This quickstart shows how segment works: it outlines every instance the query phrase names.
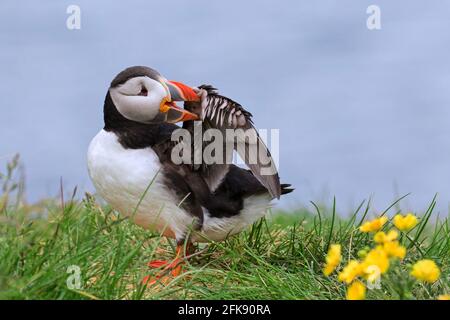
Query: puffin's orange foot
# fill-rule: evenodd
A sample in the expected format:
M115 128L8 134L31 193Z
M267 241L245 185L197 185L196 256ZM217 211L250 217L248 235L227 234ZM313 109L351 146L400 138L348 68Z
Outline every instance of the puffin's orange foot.
M153 260L147 263L148 267L153 268L160 268L168 266L170 263L169 261L165 260Z
M152 286L158 283L165 285L169 283L172 278L179 276L182 272L182 266L183 262L182 259L176 259L170 263L163 261L158 261L150 262L148 265L153 268L158 268L163 267L165 268L153 276L149 275L145 277L142 281L143 285Z
M144 277L142 281L142 284L150 287L154 285L159 283L165 285L169 283L171 279L169 276L165 276L159 275L154 276L149 275L145 277Z
M163 270L170 270L168 269L174 270L180 267L183 263L183 259L177 258L172 261L162 260L156 260L150 261L147 265L149 266L148 267L156 269L159 268L163 268Z
M182 272L184 261L183 257L181 259L182 253L182 246L177 246L177 253L175 259L171 261L161 260L154 260L149 262L148 265L151 268L161 268L162 270L158 272L155 276L146 276L142 281L143 285L151 286L157 283L167 284L172 279L168 275L175 277L179 276Z
M183 265L184 263L182 259L176 259L171 263L170 267L171 271L170 272L174 278L180 275L183 271Z

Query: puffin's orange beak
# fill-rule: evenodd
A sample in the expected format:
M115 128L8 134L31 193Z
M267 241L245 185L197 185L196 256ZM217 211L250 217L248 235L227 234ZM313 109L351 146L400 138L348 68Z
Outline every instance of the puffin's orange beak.
M166 81L166 85L168 86L170 93L172 102L173 101L200 101L200 99L192 88L182 83L174 81Z
M200 99L192 88L182 83L174 81L165 81L164 83L168 89L169 94L162 102L160 106L160 112L167 113L167 117L166 121L170 123L175 123L180 121L197 120L200 118L197 115L177 106L174 101L200 101Z

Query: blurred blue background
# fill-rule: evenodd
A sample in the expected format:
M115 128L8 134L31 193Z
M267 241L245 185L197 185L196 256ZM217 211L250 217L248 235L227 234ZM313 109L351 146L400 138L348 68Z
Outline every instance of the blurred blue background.
M420 210L426 207L435 193L439 192L439 211L446 216L450 197L450 150L449 146L450 92L450 2L446 1L284 1L128 1L120 3L109 1L26 1L2 0L0 7L0 166L16 152L21 154L26 171L28 199L33 201L58 194L60 175L64 180L65 187L93 191L87 175L85 155L90 140L102 127L102 104L109 82L123 68L133 65L148 65L158 70L168 78L194 85L210 82L251 111L259 128L281 128L280 169L282 180L293 184L297 191L281 202L284 207L307 205L309 200L331 204L333 194L343 209L355 206L360 200L372 196L375 208L383 209L398 195L412 193L403 203L402 208ZM375 4L381 8L381 30L369 31L366 26L367 6ZM81 7L81 30L68 30L66 9L71 3Z

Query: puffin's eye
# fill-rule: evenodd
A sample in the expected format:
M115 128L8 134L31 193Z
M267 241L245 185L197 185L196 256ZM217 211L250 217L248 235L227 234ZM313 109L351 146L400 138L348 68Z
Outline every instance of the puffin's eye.
M148 94L148 90L143 86L142 85L141 90L138 95L141 96L147 96Z

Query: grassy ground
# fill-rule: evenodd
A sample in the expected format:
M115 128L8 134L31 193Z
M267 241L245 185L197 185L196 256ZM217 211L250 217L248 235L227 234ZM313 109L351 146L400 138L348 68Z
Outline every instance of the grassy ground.
M30 215L27 208L4 207L0 212L0 298L5 299L282 299L345 299L346 286L338 281L336 275L325 277L322 273L325 256L330 243L342 244L344 264L350 258L357 257L359 251L372 244L371 235L360 233L357 229L366 216L371 216L371 207L364 202L349 219L339 219L332 206L328 209L311 206L312 211L302 210L285 214L271 214L267 220L259 221L245 232L224 242L199 246L201 253L189 260L185 273L167 284L147 288L139 284L144 276L156 271L147 269L146 264L151 259L170 259L174 253L173 242L156 234L146 231L119 217L107 208L97 205L93 199L88 197L84 201L66 203L63 210L61 204L47 203L48 211L46 218ZM421 217L419 225L407 234L401 234L402 242L408 249L407 257L381 278L381 289L368 290L367 299L435 299L438 295L449 291L450 267L450 232L448 219L432 222L430 218L435 204L434 199L427 212L417 213ZM431 285L414 282L409 275L410 264L422 258L431 258L440 266L442 273L440 280ZM390 217L397 212L396 206L392 206L387 213ZM80 272L80 288L75 280L76 272Z

